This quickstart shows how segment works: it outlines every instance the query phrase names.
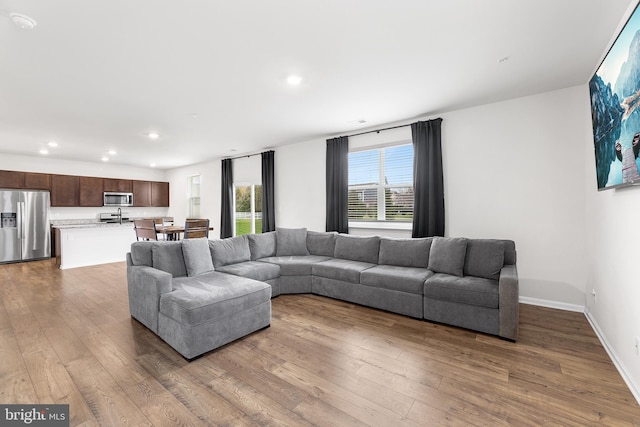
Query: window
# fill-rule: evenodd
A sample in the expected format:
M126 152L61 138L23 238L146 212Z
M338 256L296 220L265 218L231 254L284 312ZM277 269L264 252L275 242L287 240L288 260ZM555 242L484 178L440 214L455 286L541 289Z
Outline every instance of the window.
M350 152L348 157L349 167L348 217L350 222L386 221L395 222L412 222L414 196L413 189L413 148L412 143L405 144L368 150Z
M187 185L188 203L188 218L200 218L200 175L189 176L188 179Z
M235 225L234 235L238 236L246 234L262 233L262 185L250 185L234 184L234 227Z

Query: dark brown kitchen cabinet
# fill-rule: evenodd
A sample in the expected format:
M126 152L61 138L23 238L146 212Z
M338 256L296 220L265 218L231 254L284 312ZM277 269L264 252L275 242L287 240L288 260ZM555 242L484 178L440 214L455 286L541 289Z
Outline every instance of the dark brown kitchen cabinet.
M22 188L26 189L43 190L51 190L51 174L35 173L26 172L24 179L24 185Z
M103 206L103 194L104 190L103 183L103 178L87 177L81 176L83 177L79 177L79 206L86 207L99 207Z
M79 176L59 175L52 175L51 180L51 207L74 207L79 206Z
M151 182L151 206L156 207L169 207L169 182Z
M2 170L0 173L0 188L13 189L22 189L24 184L24 179L25 173L16 171L6 171Z
M104 178L104 192L121 192L132 193L132 181L124 179L118 179Z
M132 184L134 207L146 207L151 206L151 182L147 181L141 181L133 180Z

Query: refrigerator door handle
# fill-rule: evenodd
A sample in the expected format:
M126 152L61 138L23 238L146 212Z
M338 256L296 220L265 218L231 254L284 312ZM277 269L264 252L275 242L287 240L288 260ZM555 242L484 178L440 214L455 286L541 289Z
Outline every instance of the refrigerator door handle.
M24 224L23 218L24 212L24 202L18 202L17 205L17 236L19 240L23 239L24 229L23 230Z

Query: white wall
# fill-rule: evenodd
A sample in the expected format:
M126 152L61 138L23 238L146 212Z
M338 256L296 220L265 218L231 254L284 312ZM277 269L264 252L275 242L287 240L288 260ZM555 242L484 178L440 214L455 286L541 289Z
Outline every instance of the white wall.
M592 134L590 128L585 131L584 149L587 154L586 163L585 182L586 194L588 262L586 266L587 314L593 325L605 339L605 344L618 368L626 374L626 379L636 398L640 403L640 356L635 354L635 339L640 339L640 268L640 261L638 247L640 240L640 187L630 187L597 192L596 175ZM587 97L583 114L589 119L590 112ZM588 97L588 88L584 86L584 96ZM592 289L596 291L595 299L590 293Z
M582 86L561 90L454 112L443 115L443 141L446 201L447 233L452 236L512 239L516 241L521 296L542 304L547 300L565 304L566 308L582 310L584 306L585 266L584 234L586 221L584 187L584 130L587 125L583 112L586 100Z
M584 234L585 226L584 165L586 153L583 149L585 120L583 88L579 87L443 114L442 135L445 188L446 235L453 236L514 239L517 245L521 295L537 302L553 301L578 310L584 306L585 267ZM276 188L277 222L279 226L304 227L323 231L325 218L325 138L277 148ZM356 147L373 146L412 138L409 127L351 138L350 145ZM396 236L410 236L410 231L392 230L351 230L352 232Z
M181 168L171 169L166 172L166 178L170 183L170 207L168 213L169 216L173 216L177 224L184 223L188 213L188 196L187 192L188 186L188 177L195 175L200 175L200 211L201 217L210 219L210 226L214 227L214 230L210 232L209 238L219 238L221 186L221 163L219 159L206 162Z
M275 170L274 176L275 186L276 226L281 227L305 227L310 230L319 231L325 231L325 190L326 186L325 175L326 143L324 138L312 141L275 148L274 158Z
M49 157L36 157L7 154L3 153L0 157L0 170L7 170L44 173L100 177L157 181L165 181L165 172L161 170L125 166L109 163L99 163L62 160ZM102 212L114 212L116 208L92 207L53 207L51 211L51 220L74 219L97 219ZM122 210L131 216L166 216L167 208L152 208L130 207Z

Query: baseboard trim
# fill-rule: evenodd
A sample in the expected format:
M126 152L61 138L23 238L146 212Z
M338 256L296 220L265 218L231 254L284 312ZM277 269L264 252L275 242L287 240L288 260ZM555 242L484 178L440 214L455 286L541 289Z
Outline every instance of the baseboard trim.
M572 304L542 299L527 297L519 296L519 302L524 304L540 306L568 311L584 313L585 311L585 306L583 305Z
M640 405L640 386L635 382L633 378L628 372L623 362L622 362L613 348L608 342L608 340L587 308L584 313L586 317L604 348L607 353L630 390L636 400Z

